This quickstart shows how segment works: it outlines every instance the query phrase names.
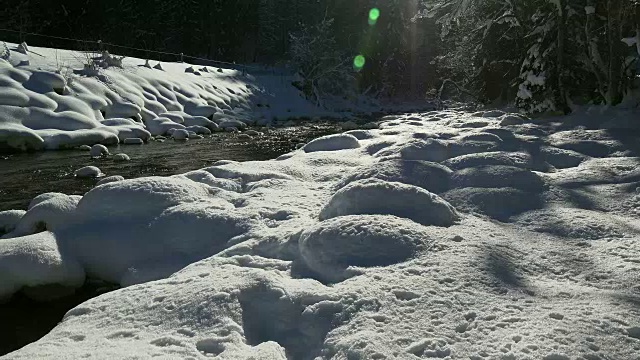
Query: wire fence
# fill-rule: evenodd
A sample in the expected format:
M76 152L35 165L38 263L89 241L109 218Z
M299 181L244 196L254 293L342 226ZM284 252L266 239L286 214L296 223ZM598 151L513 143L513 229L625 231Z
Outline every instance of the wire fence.
M12 29L0 28L0 32L15 34L19 36L20 41L27 36L39 37L45 39L51 39L67 41L75 45L75 49L71 50L82 51L87 51L87 45L94 45L95 49L101 51L113 49L121 49L126 51L118 51L118 55L133 56L148 59L150 54L154 54L158 55L155 60L184 62L186 58L198 65L205 65L230 68L246 73L250 70L254 73L267 73L276 75L276 69L272 67L268 68L264 66L241 64L210 59L202 57L179 53L146 49L116 44L99 40L90 40L41 34L37 33L14 30ZM281 69L279 76L284 76L286 72Z

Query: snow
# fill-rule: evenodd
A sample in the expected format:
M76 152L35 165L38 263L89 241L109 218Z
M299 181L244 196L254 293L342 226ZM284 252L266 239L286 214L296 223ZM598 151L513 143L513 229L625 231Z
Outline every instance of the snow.
M27 211L21 210L8 210L6 211L0 211L0 235L10 232L14 229L16 225L26 212Z
M105 177L96 183L96 187L97 186L113 182L121 181L124 180L124 177L119 175L114 175L106 177Z
M45 300L81 286L86 277L117 283L125 288L91 299L70 310L49 335L8 355L7 359L60 358L96 358L345 359L414 359L435 357L455 359L634 359L640 351L639 272L640 201L638 155L632 131L598 130L597 124L612 121L638 131L637 113L614 110L512 124L500 124L512 113L488 117L454 110L387 116L378 128L319 138L273 161L219 161L206 168L174 176L121 179L100 183L81 197L47 193L34 199L27 212L10 213L6 222L13 229L0 240L0 297L6 299L18 292Z
M104 176L104 175L101 170L97 167L93 166L86 166L79 169L74 172L76 177L81 178L95 178Z
M369 267L384 266L406 261L421 251L426 251L429 244L433 241L430 234L425 229L414 222L392 216L382 215L372 215L370 216L343 216L322 222L316 226L305 231L301 236L299 242L300 253L302 262L314 272L316 277L321 280L335 282L341 281L348 277L345 272L350 267Z
M337 192L320 212L320 219L325 220L340 216L362 214L388 214L410 219L424 225L451 226L460 218L453 207L438 196L416 186L376 179L354 181Z
M117 153L119 154L114 154L113 159L115 161L119 162L130 161L130 157L126 154L122 153Z
M334 151L348 149L352 149L360 147L359 141L355 136L347 134L337 134L333 135L328 135L314 140L305 145L302 149L306 152L329 151Z
M31 47L29 52L21 53L17 44L7 43L8 61L0 59L0 147L22 150L58 149L97 144L111 145L124 142L128 138L140 138L146 142L151 136L164 135L172 128L197 127L190 130L200 134L208 134L202 127L214 132L219 128L245 128L248 123L270 124L275 118L284 119L335 113L319 109L305 98L287 79L292 76L275 75L271 72L258 72L254 75L230 69L222 71L204 71L184 72L193 66L182 63L159 63L153 68L143 66L148 60L124 57L120 66L113 66L90 72L84 71L84 53L67 50Z
M109 151L106 146L100 144L96 144L91 147L90 152L91 157L104 157L109 155Z
M46 193L37 197L30 203L27 211L18 218L20 212L12 214L13 229L2 237L9 238L33 234L45 230L53 231L66 223L75 210L76 206L80 199L80 196L73 195L69 196L61 193Z
M188 140L189 136L189 132L187 130L181 129L175 129L171 134L174 140Z

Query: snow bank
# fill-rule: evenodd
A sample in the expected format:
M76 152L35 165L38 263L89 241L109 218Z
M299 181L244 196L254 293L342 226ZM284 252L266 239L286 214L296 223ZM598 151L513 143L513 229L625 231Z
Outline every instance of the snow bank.
M146 142L150 136L165 135L171 129L189 127L198 134L206 134L206 130L215 131L219 128L244 128L249 123L269 124L274 118L283 118L320 115L324 112L304 98L286 77L270 73L245 74L235 70L201 72L196 76L184 71L191 66L183 63L162 63L161 70L139 65L146 63L143 59L123 58L122 68L102 68L91 74L83 71L85 54L67 50L31 47L29 52L21 53L17 45L8 43L9 61L0 61L0 149L23 150L57 149L96 144L108 145L122 143L128 138L139 138Z
M126 288L96 297L69 311L59 325L40 340L6 356L10 359L56 358L111 358L330 359L632 359L640 351L637 274L640 255L640 205L638 157L633 145L610 155L608 151L630 142L616 134L553 123L500 126L506 115L484 118L452 110L433 113L398 115L381 120L380 128L321 140L311 147L325 151L298 150L271 161L219 161L209 167L179 175L114 181L96 186L76 202L77 197L49 193L34 199L27 212L9 215L12 232L0 239L0 297L7 298L18 291L40 299L59 295L81 285L85 276L118 283ZM566 144L584 141L604 142L607 151L594 158L579 147L561 150ZM163 91L164 103L174 111L180 102Z

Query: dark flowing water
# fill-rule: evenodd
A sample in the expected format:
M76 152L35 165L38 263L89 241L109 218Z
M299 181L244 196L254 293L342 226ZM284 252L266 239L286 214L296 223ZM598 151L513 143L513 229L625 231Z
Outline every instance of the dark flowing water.
M266 130L264 135L249 141L239 139L237 134L227 133L217 133L205 138L180 142L169 139L163 143L153 141L143 145L121 145L108 148L111 153L124 153L130 156L131 162L117 162L110 158L102 159L92 159L87 151L74 150L54 151L0 155L0 211L12 209L25 209L32 198L42 193L53 192L82 195L94 187L97 180L74 178L74 171L84 166L91 165L99 167L106 175L121 175L127 178L159 175L164 176L178 174L208 166L218 160L227 160L242 161L271 159L293 150L298 143L305 143L315 138L339 131L339 127L331 123L320 123L287 128L274 128Z
M107 175L121 175L127 178L160 175L173 175L205 167L218 160L229 160L242 161L271 159L295 149L297 144L304 143L321 136L338 132L340 127L333 123L316 123L290 128L271 128L264 135L249 141L239 139L237 134L227 133L218 133L203 139L178 142L169 139L163 143L153 142L143 145L124 145L109 148L111 153L127 153L132 161L118 163L111 159L91 159L87 151L72 150L0 155L0 211L11 209L26 209L32 198L44 192L57 192L82 195L94 187L97 180L76 179L73 174L76 169L89 165L97 166ZM50 302L35 302L19 292L7 303L0 305L0 328L3 334L0 338L0 356L20 348L41 338L57 325L67 311L85 301L100 294L118 288L112 285L89 282L82 288L77 290L74 295Z

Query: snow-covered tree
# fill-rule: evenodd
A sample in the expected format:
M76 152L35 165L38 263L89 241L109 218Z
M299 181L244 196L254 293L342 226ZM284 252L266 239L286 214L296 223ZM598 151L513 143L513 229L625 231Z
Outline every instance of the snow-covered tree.
M499 99L513 101L528 112L562 111L567 113L573 103L602 103L615 106L633 86L634 71L630 71L639 60L623 56L625 45L622 39L637 33L637 21L638 3L625 0L437 0L425 2L428 15L437 17L441 27L441 34L450 51L448 55L443 57L443 65L449 67L449 73L465 86L474 90L487 102ZM502 81L496 83L495 79L500 77ZM497 84L501 91L494 90Z

